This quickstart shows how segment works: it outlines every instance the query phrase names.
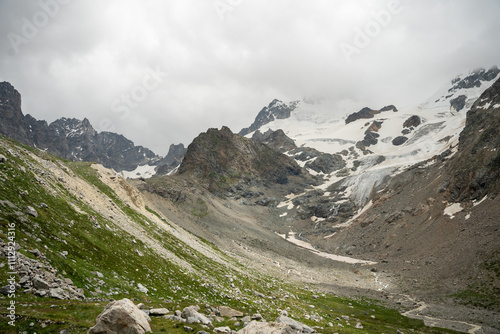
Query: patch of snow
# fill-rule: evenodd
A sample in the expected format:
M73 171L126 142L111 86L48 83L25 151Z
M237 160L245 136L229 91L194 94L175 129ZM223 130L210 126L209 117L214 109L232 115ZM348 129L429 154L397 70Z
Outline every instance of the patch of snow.
M462 211L463 210L463 206L462 208L461 203L453 203L445 208L444 210L444 214L449 216L451 220L452 219L453 219L457 213Z
M144 165L141 166L138 166L135 170L131 171L122 171L119 173L122 177L127 178L135 179L138 178L149 178L156 174L156 166Z
M482 109L487 109L491 106L491 102L487 102L487 103L481 106L476 107L479 109L479 108Z
M486 196L484 196L478 203L475 199L473 202L473 205L474 207L480 204L488 198L487 194Z
M357 259L333 254L319 251L314 248L310 243L295 238L295 232L290 232L287 239L286 234L278 234L279 236L292 243L298 246L308 250L315 254L336 261L352 264L373 265L378 263L376 262L370 261Z

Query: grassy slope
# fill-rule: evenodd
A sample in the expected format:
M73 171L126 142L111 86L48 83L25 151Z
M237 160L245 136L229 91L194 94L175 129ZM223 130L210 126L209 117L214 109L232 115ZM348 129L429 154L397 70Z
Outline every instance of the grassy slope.
M17 319L15 327L8 325L6 315L9 298L0 298L0 333L30 332L53 333L65 329L72 333L85 333L110 299L131 298L137 303L142 302L149 306L162 306L174 311L193 304L227 305L249 314L258 312L271 321L279 315L278 309L287 309L290 316L311 326L323 327L317 330L323 333L394 333L397 329L417 333L441 333L445 330L426 328L421 321L408 319L371 301L356 301L329 295L318 295L308 287L293 285L271 277L267 277L243 267L235 260L214 248L218 255L231 263L233 267L226 267L198 252L123 203L113 190L104 184L89 163L70 163L0 137L0 153L8 158L8 162L0 164L0 199L12 202L16 209L0 205L0 238L6 242L7 223L16 223L16 240L21 246L20 253L33 258L29 250L38 249L45 253L48 263L85 290L87 301L64 301L38 297L18 291L15 298ZM116 226L110 217L104 217L76 197L29 156L30 151L64 168L68 166L72 173L94 185L137 224L166 248L191 265L192 270L187 270L160 256L147 246ZM154 333L183 332L182 325L159 318L153 318L152 325ZM28 204L38 210L38 218L27 216L23 220L15 211L23 212ZM0 268L0 281L2 286L7 283L8 265ZM151 291L147 295L138 290L137 283L145 285ZM215 324L219 326L227 325L235 329L233 320ZM342 315L350 315L351 321L335 320ZM353 328L358 321L364 325L363 331ZM99 282L96 271L103 274L103 284ZM315 315L318 321L306 319L306 315ZM49 190L40 184L39 180L50 185ZM77 206L86 213L77 212L73 205ZM69 252L66 257L60 254L63 250ZM267 297L257 297L256 291ZM95 222L102 227L95 229ZM202 329L195 324L195 331ZM331 321L335 327L327 326Z

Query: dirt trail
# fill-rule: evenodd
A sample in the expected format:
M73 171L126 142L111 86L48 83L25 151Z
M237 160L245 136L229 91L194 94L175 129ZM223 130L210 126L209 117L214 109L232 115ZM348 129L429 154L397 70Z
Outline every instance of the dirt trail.
M429 308L428 304L420 300L418 307L409 311L402 313L405 317L406 316L410 318L423 320L426 326L434 327L438 327L450 329L466 333L475 334L483 333L482 326L461 321L451 320L446 320L433 317L423 314L424 311ZM406 297L411 299L411 297L407 296Z

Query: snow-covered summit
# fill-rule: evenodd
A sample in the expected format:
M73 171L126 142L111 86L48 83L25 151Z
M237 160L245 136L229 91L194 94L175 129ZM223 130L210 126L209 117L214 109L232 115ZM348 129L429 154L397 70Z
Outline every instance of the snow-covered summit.
M295 110L299 103L299 101L294 101L287 103L285 103L275 98L268 106L263 108L258 114L254 122L250 127L242 129L239 134L241 135L245 135L256 130L262 126L268 123L278 119L284 119L288 118L293 110Z

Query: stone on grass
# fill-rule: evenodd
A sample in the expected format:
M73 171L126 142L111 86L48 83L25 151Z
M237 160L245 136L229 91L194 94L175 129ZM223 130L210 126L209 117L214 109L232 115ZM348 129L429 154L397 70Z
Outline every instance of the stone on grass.
M35 276L32 281L33 286L35 289L44 290L48 290L50 287L49 283L44 280L39 276Z
M151 332L151 328L148 322L148 318L133 302L126 298L109 303L97 318L96 321L96 325L90 328L87 334L114 334L118 333L125 334L143 334L147 332Z
M167 314L169 312L168 309L164 308L157 308L149 310L149 315L152 316L163 316Z
M298 331L301 333L312 333L316 332L315 330L311 328L306 325L286 316L281 315L274 321L278 323L283 323L289 326L293 329Z
M211 321L204 315L198 312L199 308L200 307L194 306L191 306L184 308L181 314L182 318L186 319L188 324L193 323L201 323L205 325L211 324Z
M247 326L237 332L237 334L253 334L257 333L262 334L297 334L297 331L295 331L289 326L283 323L269 322L258 322L254 320L250 322Z
M38 217L38 213L37 213L36 209L32 208L34 207L28 206L27 205L25 212L30 215L36 218Z
M67 299L67 296L63 289L59 288L51 288L49 291L49 297L58 299L63 300L63 299Z
M137 285L140 292L142 292L146 294L148 293L149 289L148 289L143 285L140 283L137 284Z
M244 314L240 311L238 311L226 306L220 306L219 309L220 316L225 317L231 318L234 317L242 317Z

